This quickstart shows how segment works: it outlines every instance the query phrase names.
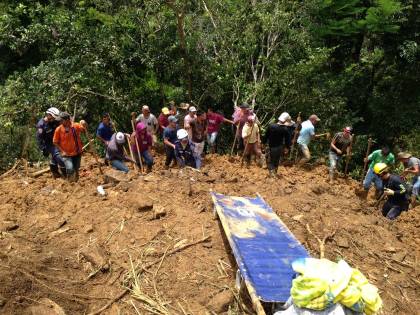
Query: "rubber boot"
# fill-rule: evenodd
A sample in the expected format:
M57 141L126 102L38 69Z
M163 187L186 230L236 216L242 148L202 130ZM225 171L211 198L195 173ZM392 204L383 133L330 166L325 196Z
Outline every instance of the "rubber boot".
M60 174L62 178L67 178L67 174L66 169L65 167L60 167L59 165L59 168Z
M60 178L61 176L59 172L58 166L53 164L50 164L49 167L54 179Z

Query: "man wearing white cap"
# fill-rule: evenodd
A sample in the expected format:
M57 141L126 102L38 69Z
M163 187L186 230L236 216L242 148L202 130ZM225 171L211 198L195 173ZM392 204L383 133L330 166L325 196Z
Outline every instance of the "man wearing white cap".
M36 127L37 130L36 137L39 149L41 150L45 158L51 155L50 165L50 169L52 174L54 178L59 178L61 175L58 169L61 169L63 175L65 176L65 169L64 162L57 147L53 143L53 138L55 130L60 124L60 111L54 107L50 107L46 112L46 116L40 119L37 124Z
M311 154L308 146L312 139L317 138L320 136L315 134L315 126L320 120L317 115L313 114L309 117L310 118L302 123L300 133L297 142L299 146L299 148L303 156L303 157L299 162L300 165L302 165L309 161L311 157Z
M268 166L270 177L274 177L277 176L277 170L280 163L281 158L283 154L287 154L291 144L291 135L288 129L288 124L291 123L291 118L289 114L285 112L281 114L279 118L277 123L270 124L263 138L263 142L266 143L268 142L269 150L269 159Z
M187 131L189 135L189 139L191 139L192 135L191 126L190 127L191 122L197 118L196 111L197 113L197 109L193 106L192 105L189 109L189 111L188 115L185 116L184 121L184 129L187 130Z
M124 143L126 142L125 135L121 132L117 132L112 135L110 140L106 149L106 154L105 159L110 162L111 166L115 169L123 172L128 174L129 169L124 163L124 161L128 161L133 162L133 160L129 157L124 154Z
M136 118L136 122L141 122L146 126L147 130L148 133L152 136L153 142L154 143L156 143L157 139L156 133L157 134L159 128L159 124L157 119L150 111L150 110L149 106L143 104L142 109L142 114L141 114Z
M404 179L408 175L413 175L412 182L412 188L411 205L414 209L417 200L419 200L420 188L420 159L413 156L407 152L401 152L397 154L397 159L402 163L404 167L404 171L401 175Z

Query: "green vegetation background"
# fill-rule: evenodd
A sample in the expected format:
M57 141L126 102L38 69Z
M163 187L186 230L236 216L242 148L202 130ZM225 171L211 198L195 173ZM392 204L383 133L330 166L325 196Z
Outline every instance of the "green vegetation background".
M377 146L383 143L420 154L420 3L413 0L310 0L306 1L208 0L165 0L2 1L0 5L0 169L5 169L22 155L32 161L42 160L34 141L34 125L48 107L54 106L72 113L77 109L77 119L83 118L87 120L93 133L102 112L109 111L121 130L130 130L130 112L139 110L142 104L149 104L156 115L169 100L190 102L204 109L210 104L229 116L235 104L246 101L253 105L265 126L284 110L296 117L299 111L304 118L315 112L322 118L319 131L337 132L345 125L355 126L356 140L351 168L354 176L359 173L368 137L373 136ZM315 144L317 156L326 156L328 141ZM229 128L224 128L222 146L227 148L232 140Z

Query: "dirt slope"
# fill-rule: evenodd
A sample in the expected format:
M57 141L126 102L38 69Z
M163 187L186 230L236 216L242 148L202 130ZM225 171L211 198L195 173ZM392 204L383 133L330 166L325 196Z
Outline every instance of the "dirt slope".
M326 243L326 257L333 260L343 256L353 267L359 268L380 290L385 305L384 314L415 314L420 308L420 258L419 208L402 214L400 218L391 222L382 217L379 212L357 198L353 192L358 183L341 179L332 188L325 183L327 169L321 166L311 171L294 168L280 168L281 179L268 179L266 171L253 166L249 169L240 169L240 163L230 163L226 157L209 156L202 173L161 170L161 160L152 174L142 177L133 176L130 180L106 189L107 197L101 197L96 192L96 187L102 180L91 159L84 160L83 171L79 184L70 184L62 180L53 180L48 173L35 180L17 176L4 178L0 183L0 314L47 314L45 310L38 313L33 309L47 307L41 298L48 298L58 304L69 314L87 314L99 309L124 290L123 285L132 280L127 272L154 260L155 264L139 275L138 297L144 302L133 299L128 293L101 314L205 314L210 311L219 314L230 307L230 314L242 314L247 311L233 299L235 266L218 221L213 219L209 189L231 195L255 195L258 191L314 257L320 256L318 242L307 230L306 223L319 239L336 232ZM208 236L211 241L203 242L169 255L172 250ZM167 213L158 219L149 208L153 205L154 210Z

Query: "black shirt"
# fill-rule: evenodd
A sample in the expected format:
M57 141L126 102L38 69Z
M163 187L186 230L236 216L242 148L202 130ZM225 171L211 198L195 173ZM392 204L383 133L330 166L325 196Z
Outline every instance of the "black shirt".
M263 138L265 144L268 140L269 147L276 147L283 146L290 147L291 143L291 135L288 127L284 125L281 125L277 123L273 123L275 124L270 124Z
M386 188L390 189L394 191L394 195L388 197L388 200L393 203L397 204L405 202L407 202L408 198L407 197L407 189L406 185L401 179L399 176L390 174L392 175L386 180L383 180L384 188Z

